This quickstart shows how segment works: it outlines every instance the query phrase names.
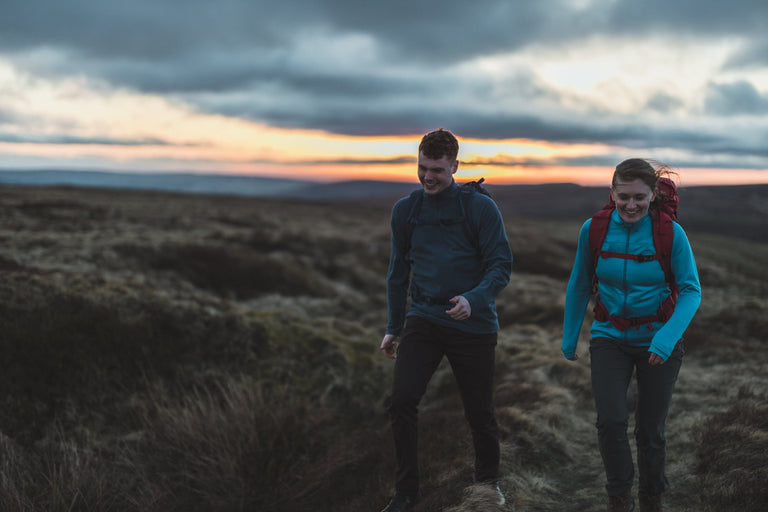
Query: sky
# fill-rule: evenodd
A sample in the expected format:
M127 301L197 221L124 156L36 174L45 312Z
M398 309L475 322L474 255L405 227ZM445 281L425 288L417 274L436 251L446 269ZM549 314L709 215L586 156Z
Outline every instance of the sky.
M415 180L418 142L424 133L440 127L454 131L461 144L457 178L485 177L490 183L572 182L588 185L608 183L615 165L628 157L652 158L677 168L681 185L768 182L768 3L764 0L378 0L0 0L0 169L56 169L243 174L323 181L354 179Z

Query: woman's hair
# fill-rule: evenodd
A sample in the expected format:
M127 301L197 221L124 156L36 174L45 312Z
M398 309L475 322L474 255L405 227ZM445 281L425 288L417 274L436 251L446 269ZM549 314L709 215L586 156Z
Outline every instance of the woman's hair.
M677 176L678 174L668 165L657 161L637 158L632 158L623 161L616 166L612 180L612 188L615 187L618 181L631 181L639 179L649 186L652 191L656 191L658 182L661 177ZM662 199L657 191L657 196L651 205L652 209Z
M423 136L419 146L419 152L421 152L428 158L436 160L446 157L450 160L454 160L457 158L459 147L458 141L450 131L440 128Z

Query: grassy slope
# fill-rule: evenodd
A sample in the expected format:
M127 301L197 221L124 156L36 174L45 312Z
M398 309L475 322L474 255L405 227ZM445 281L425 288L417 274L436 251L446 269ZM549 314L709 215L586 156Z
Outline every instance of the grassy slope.
M0 190L0 382L5 406L0 410L1 510L112 510L377 510L391 493L393 458L384 404L391 377L391 362L377 353L385 318L384 279L388 257L388 207L299 203L112 191L5 187ZM669 511L760 510L766 499L768 409L763 400L768 387L761 373L767 358L762 340L768 307L768 245L690 232L704 287L704 303L687 335L688 350L668 421ZM516 260L513 281L498 300L502 327L497 358L497 405L503 440L504 488L515 491L514 510L599 510L603 508L602 471L596 445L587 356L572 364L558 353L563 297L580 222L539 222L506 218ZM494 510L482 488L471 487L472 457L469 435L448 366L439 367L421 407L423 492L422 511ZM586 331L579 352L585 353Z

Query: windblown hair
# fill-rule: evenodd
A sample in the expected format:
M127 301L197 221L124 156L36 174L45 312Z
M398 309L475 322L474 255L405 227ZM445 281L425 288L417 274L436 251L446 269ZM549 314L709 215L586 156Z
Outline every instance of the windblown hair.
M456 160L459 149L459 145L457 139L450 131L440 128L424 135L419 146L419 152L424 154L427 158L438 160L445 157L451 160Z
M649 186L651 190L657 192L657 197L651 205L652 208L658 203L662 201L664 197L659 197L660 192L656 190L660 177L665 177L678 176L678 174L670 165L653 160L637 158L632 158L623 161L616 166L612 181L612 188L615 187L618 181L631 181L639 179Z

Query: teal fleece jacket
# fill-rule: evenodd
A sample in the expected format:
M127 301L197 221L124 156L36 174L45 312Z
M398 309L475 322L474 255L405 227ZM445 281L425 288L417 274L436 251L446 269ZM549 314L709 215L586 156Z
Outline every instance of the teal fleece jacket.
M477 334L495 333L500 329L494 299L509 282L512 264L512 254L501 215L494 201L481 193L463 194L462 199L465 217L457 196L461 193L455 181L450 187L436 195L424 194L417 222L414 226L409 244L407 222L412 207L409 196L400 200L393 207L391 218L391 253L387 280L388 320L386 334L399 335L407 316L418 316L438 324ZM445 312L452 307L447 301L456 295L462 295L470 302L471 316L463 321L455 321ZM409 291L412 302L407 306Z
M643 326L621 331L608 322L594 321L591 326L591 338L609 338L628 345L648 346L650 351L666 360L685 331L700 305L701 289L695 260L687 237L682 227L674 222L671 267L679 289L679 294L674 312L666 323L656 322L651 327ZM659 261L640 262L618 258L600 258L596 270L598 281L598 292L610 315L626 318L653 316L671 292ZM564 328L561 349L566 358L574 357L581 328L591 293L593 274L593 266L589 248L589 218L581 228L576 256L567 289L564 319ZM617 212L613 211L602 250L628 254L656 254L651 229L652 220L648 214L636 223L625 223Z

